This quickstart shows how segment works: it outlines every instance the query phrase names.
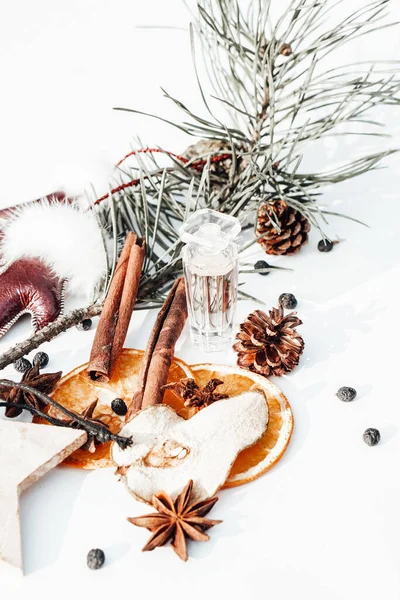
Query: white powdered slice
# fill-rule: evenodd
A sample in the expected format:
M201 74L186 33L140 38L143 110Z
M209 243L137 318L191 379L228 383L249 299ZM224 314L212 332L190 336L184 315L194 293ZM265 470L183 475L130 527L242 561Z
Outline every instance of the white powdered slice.
M164 405L156 405L142 411L123 427L121 435L133 437L133 445L125 450L121 450L115 443L112 449L112 458L118 466L127 468L123 479L131 492L140 500L150 503L153 495L163 490L174 500L191 478L194 482L193 491L193 500L200 501L212 496L225 482L237 455L244 449L254 444L265 432L268 422L268 407L263 394L257 391L249 391L238 396L219 401L200 411L188 420L178 416L172 408Z

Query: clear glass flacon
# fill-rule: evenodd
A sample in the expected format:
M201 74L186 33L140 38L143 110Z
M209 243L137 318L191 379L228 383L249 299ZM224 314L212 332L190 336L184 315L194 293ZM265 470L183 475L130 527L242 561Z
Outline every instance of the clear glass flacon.
M218 351L227 347L232 341L233 328L237 299L238 271L238 258L237 245L232 241L242 229L237 218L208 209L201 209L193 214L180 228L181 239L186 243L182 255L183 260L191 338L194 344L206 351Z

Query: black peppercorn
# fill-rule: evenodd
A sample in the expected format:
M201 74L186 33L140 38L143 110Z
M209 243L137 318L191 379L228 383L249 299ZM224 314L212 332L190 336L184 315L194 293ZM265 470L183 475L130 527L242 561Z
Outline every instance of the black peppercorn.
M90 569L95 570L100 569L103 565L105 561L105 555L102 549L93 549L91 550L90 550L87 556L87 565Z
M92 321L90 318L84 320L80 323L76 325L76 328L81 331L86 331L90 329L92 325Z
M349 402L354 400L357 394L356 390L354 388L348 387L341 387L336 394L337 397L341 400L345 402Z
M329 252L332 250L334 243L329 240L325 240L323 239L318 242L318 250L321 252Z
M282 307L286 309L293 309L297 306L297 302L298 303L296 298L293 294L289 293L284 293L279 296L279 302Z
M16 371L20 373L24 373L28 370L32 368L32 366L31 362L27 359L22 357L23 358L21 358L14 362L14 367Z
M374 428L367 428L363 434L363 439L366 444L370 446L373 446L378 444L381 438L379 430L378 430Z
M39 352L37 353L36 353L33 359L33 364L34 366L38 366L40 369L45 367L48 365L49 361L49 357L47 353L43 352Z
M117 415L122 416L126 415L127 411L127 406L123 399L119 398L115 398L111 403L111 407L112 409Z
M259 269L265 269L270 268L270 266L267 262L263 260L258 260L254 265L254 269L258 270ZM266 271L268 272L259 273L260 275L265 276L270 274L270 271Z

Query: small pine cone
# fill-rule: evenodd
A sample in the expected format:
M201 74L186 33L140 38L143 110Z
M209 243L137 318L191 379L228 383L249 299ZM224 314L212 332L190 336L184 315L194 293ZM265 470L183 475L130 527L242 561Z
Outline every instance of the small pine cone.
M304 349L304 341L294 328L303 323L293 311L284 317L283 307L271 309L268 315L262 311L257 310L250 314L240 326L240 331L236 336L237 341L232 348L238 353L237 365L265 376L275 375L280 376L291 371L298 365L300 357Z
M301 247L308 242L308 233L310 230L310 223L300 212L290 207L281 200L277 200L270 204L267 203L260 207L258 215L257 230L257 236L264 236L258 241L267 254L276 255L291 255L300 251ZM280 230L276 228L275 223L280 224Z
M203 139L193 145L189 146L183 154L183 157L191 161L200 160L202 159L207 160L208 156L204 155L210 155L212 161L210 164L210 173L224 180L228 179L232 164L232 160L229 156L221 160L215 160L218 156L232 153L232 148L230 144L224 140L215 139L215 140ZM246 159L238 157L236 167L237 171L236 178L244 170L248 163ZM235 145L236 153L244 152L247 148L243 145Z

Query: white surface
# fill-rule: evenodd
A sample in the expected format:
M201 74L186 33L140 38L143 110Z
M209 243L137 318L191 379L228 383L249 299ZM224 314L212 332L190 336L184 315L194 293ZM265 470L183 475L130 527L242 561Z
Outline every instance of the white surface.
M388 167L326 192L327 204L370 223L371 230L335 218L331 230L345 240L326 255L315 250L319 235L313 232L309 246L298 256L274 261L294 268L293 272L278 272L265 277L250 274L246 291L261 294L270 306L283 291L296 293L306 347L300 366L293 374L278 381L293 406L296 421L294 437L284 458L270 473L250 485L222 492L211 516L225 521L211 531L211 542L189 546L190 562L182 564L169 548L141 554L148 533L127 523L126 518L148 510L133 500L109 471L89 473L55 469L22 497L22 520L27 576L22 580L4 566L0 566L0 594L9 600L22 596L47 599L67 595L105 599L122 594L128 598L167 599L216 597L329 600L394 600L400 597L399 505L400 407L398 389L398 331L397 316L399 269L397 156L387 161ZM25 0L7 4L0 22L0 50L3 87L0 99L1 162L2 168L0 199L2 206L39 196L60 186L76 193L92 183L103 193L114 162L127 152L133 135L139 134L145 144L161 145L179 152L189 143L182 134L151 120L111 111L113 105L126 105L177 117L177 111L161 96L160 84L195 108L201 105L191 69L187 30L134 30L135 25L157 24L187 27L188 17L180 0L127 1L97 0L75 1ZM94 333L72 330L50 344L51 368L67 370L87 360ZM371 41L361 40L355 58L399 58L399 35L388 29ZM334 163L356 149L360 141L338 146L336 140L309 152L308 163ZM134 313L126 346L143 348L156 314ZM101 546L107 554L107 566L98 572L89 572L85 565L87 550ZM210 359L192 348L184 334L177 354L190 363ZM342 384L357 387L358 398L351 405L340 402L334 394ZM383 441L373 449L362 442L362 432L369 426L380 428ZM391 144L399 146L398 111L380 111L396 137ZM0 350L27 334L22 325L1 341ZM238 320L256 307L255 303L240 303ZM214 356L216 361L234 363L234 354ZM349 61L349 51L345 46L335 62ZM345 7L349 12L361 4L358 0L346 0ZM394 19L400 17L398 2L392 1ZM263 257L260 251L250 259Z

